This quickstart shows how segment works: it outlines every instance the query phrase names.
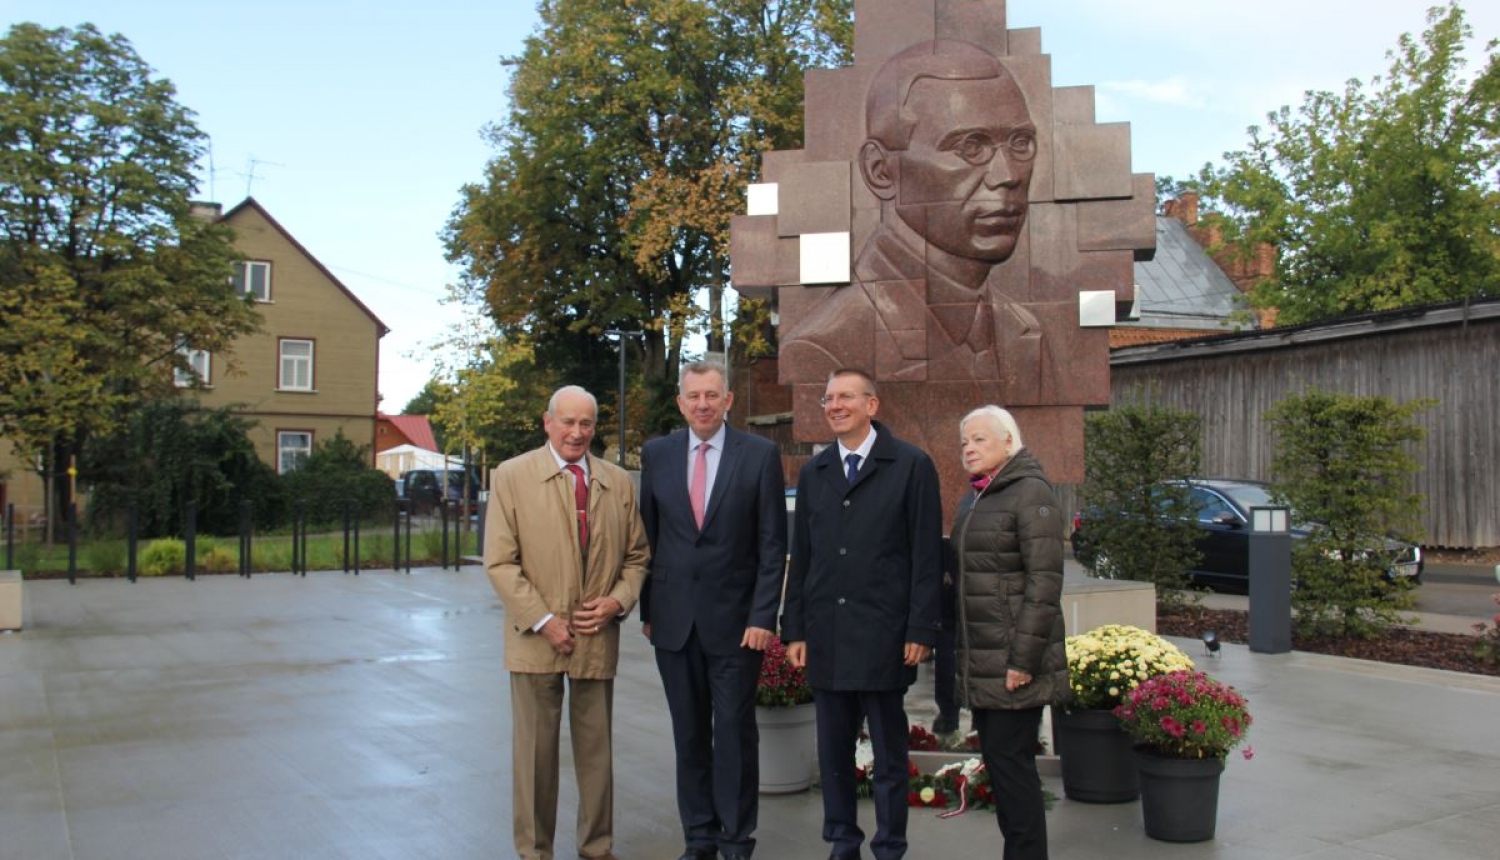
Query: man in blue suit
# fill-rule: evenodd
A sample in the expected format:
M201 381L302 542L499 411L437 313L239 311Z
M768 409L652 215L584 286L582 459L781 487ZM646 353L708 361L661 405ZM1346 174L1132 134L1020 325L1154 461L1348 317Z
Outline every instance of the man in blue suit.
M643 447L640 507L652 553L651 571L639 601L646 633L653 645L672 720L676 757L677 798L686 847L681 860L748 859L754 850L758 805L758 734L753 705L763 651L774 637L786 559L786 516L780 453L772 442L728 427L724 419L733 401L722 366L701 362L683 367L677 403L689 426Z
M783 630L791 663L805 667L815 697L818 754L824 809L823 839L831 844L831 860L858 860L865 833L858 827L854 755L861 724L867 720L874 756L873 795L878 829L869 844L876 860L899 860L907 851L909 738L903 696L936 641L940 624L941 530L940 495L936 467L925 452L900 440L874 418L880 405L873 379L861 369L838 369L830 375L821 404L835 441L804 465L799 475Z

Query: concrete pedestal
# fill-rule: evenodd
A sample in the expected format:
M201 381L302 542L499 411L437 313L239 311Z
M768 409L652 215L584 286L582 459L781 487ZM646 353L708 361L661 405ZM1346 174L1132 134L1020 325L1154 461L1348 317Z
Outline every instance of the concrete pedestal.
M20 630L23 625L23 583L20 571L0 571L0 630Z

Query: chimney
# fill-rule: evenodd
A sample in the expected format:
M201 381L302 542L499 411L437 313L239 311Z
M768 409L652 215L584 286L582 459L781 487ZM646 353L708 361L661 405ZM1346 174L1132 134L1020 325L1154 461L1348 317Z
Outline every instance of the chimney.
M1164 208L1166 216L1174 218L1185 226L1191 227L1198 223L1199 195L1194 191L1184 191L1178 199L1167 201Z
M217 222L222 217L222 207L220 203L201 201L190 201L190 214L194 217L210 223Z

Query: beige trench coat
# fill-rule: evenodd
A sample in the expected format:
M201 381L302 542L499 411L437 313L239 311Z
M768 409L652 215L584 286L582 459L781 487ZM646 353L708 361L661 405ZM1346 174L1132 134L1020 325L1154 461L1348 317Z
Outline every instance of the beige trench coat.
M559 470L550 450L545 446L502 463L493 470L485 526L484 562L487 574L506 609L505 669L522 673L564 673L580 679L613 679L617 667L621 626L619 618L598 634L578 636L571 656L558 655L545 638L531 629L549 613L565 618L587 600L603 596L614 597L627 614L635 606L648 570L649 548L637 505L637 495L628 474L617 466L589 455L590 494L588 517L590 536L588 565L581 564L572 475Z

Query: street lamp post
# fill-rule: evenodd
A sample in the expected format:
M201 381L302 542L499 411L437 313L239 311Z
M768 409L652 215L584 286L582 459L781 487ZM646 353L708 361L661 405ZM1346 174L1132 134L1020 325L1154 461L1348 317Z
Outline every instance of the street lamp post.
M617 462L620 466L624 467L625 443L625 403L626 381L626 337L641 335L641 331L628 331L611 329L604 332L607 336L619 337L619 369L617 409L618 417L618 441Z

